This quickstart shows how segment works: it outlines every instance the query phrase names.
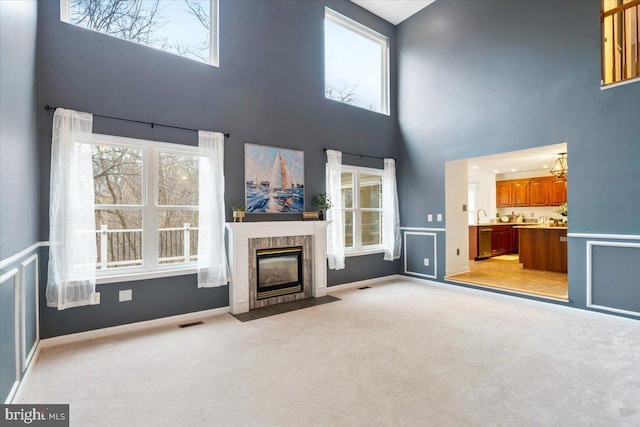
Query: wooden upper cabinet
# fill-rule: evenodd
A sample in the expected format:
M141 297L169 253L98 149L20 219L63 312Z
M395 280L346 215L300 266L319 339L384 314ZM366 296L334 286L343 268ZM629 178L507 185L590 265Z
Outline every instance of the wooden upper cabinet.
M550 206L550 188L551 180L545 177L543 178L535 178L530 180L529 197L530 195L530 206Z
M512 184L513 189L512 206L530 206L529 196L530 180L515 180Z
M567 202L567 183L565 179L561 179L551 178L550 183L550 205L555 206L560 205Z
M512 181L496 181L496 201L497 207L509 207L513 206L512 201Z
M496 204L498 208L505 207L514 207L557 206L567 202L567 183L565 179L560 179L553 177L540 177L538 178L498 181L496 183Z

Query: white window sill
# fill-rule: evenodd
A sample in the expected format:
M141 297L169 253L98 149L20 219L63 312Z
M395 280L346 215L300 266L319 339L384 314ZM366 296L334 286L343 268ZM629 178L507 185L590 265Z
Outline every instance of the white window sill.
M350 251L346 251L345 249L345 257L351 257L368 255L377 254L384 254L384 250L379 248L374 249L356 250Z
M601 85L600 89L603 90L609 89L629 84L633 83L640 82L640 77L636 78L635 78L614 83L606 85Z
M170 277L197 274L197 268L192 266L185 268L179 268L163 270L159 270L136 272L110 272L113 274L97 275L96 280L99 285L151 279Z

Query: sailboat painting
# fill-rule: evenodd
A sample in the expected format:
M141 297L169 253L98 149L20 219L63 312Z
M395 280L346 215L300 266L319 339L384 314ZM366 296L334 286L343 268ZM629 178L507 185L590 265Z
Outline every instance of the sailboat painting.
M304 152L302 151L245 143L245 178L246 212L251 213L300 213L304 211Z

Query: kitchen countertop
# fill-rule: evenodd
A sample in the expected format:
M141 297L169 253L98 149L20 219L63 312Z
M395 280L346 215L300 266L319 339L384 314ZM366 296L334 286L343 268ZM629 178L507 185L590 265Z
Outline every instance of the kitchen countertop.
M495 223L487 223L471 224L470 226L482 227L502 225L519 227L526 228L534 227L539 228L545 227L550 228L564 228L559 226L554 226L544 225L536 223L526 223L504 222L497 222Z
M533 228L538 229L543 229L562 230L567 230L567 226L559 226L539 225L517 225L513 228L518 228L529 229Z

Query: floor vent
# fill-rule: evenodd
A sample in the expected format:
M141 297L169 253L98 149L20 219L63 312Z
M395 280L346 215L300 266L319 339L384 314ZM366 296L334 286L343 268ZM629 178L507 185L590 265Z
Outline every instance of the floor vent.
M371 287L369 286L365 286L357 288L360 290L368 289Z
M203 321L199 321L195 322L178 325L179 328L184 328L193 326L200 325L204 323Z

